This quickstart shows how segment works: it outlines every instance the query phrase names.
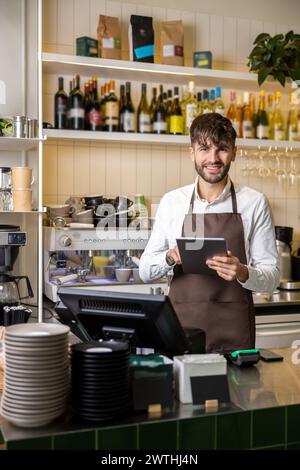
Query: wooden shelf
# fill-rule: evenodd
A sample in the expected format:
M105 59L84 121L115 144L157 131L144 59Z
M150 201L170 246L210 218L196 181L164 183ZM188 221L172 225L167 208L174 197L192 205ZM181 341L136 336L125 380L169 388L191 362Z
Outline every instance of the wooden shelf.
M144 81L147 82L177 84L185 84L190 80L194 80L196 86L209 87L214 87L219 85L225 88L231 88L243 90L253 90L258 91L257 74L222 70L206 69L202 69L191 67L184 67L119 60L114 60L67 55L51 53L42 53L43 69L44 73L59 75L74 75L78 73L83 76L89 76L94 75L98 77L107 79ZM290 86L282 87L274 80L270 79L264 83L263 88L270 91L277 89L284 93L290 91Z
M38 138L32 138L34 139L26 138L4 137L0 137L0 151L26 151L32 149L36 147L40 141Z
M45 206L42 211L35 210L27 211L0 211L0 214L42 214L47 212L47 208Z
M119 143L147 144L156 145L189 145L190 141L189 136L158 135L154 134L123 133L119 132L103 132L66 130L44 129L44 135L49 139L92 141L108 143L110 142ZM279 149L300 149L300 142L281 141L252 139L236 139L237 146L241 148L258 148L267 149L271 147Z

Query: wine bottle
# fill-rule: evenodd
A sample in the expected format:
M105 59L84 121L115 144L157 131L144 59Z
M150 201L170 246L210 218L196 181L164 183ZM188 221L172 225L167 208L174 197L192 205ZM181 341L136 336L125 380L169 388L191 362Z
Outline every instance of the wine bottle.
M173 106L172 95L172 90L169 89L168 92L167 96L166 111L166 112L167 131L166 131L168 135L170 132L170 118L172 111Z
M225 108L224 103L221 96L222 94L221 88L222 87L218 86L216 88L216 99L214 109L215 112L224 116L225 112Z
M290 94L290 108L288 114L287 126L287 130L286 137L287 135L287 140L292 141L297 141L299 137L298 134L298 115L296 105L296 96L294 92Z
M119 121L120 131L123 132L124 127L123 118L123 114L126 101L125 96L125 85L121 84L123 85L120 85L120 91L119 110Z
M55 128L58 129L66 129L67 127L67 105L68 99L67 95L64 90L64 81L63 77L59 77L58 80L58 90L56 94L54 99L55 103Z
M210 103L213 110L214 113L215 111L216 98L215 89L211 89L209 95L209 103Z
M108 86L107 84L107 91L109 88L109 93L106 99L105 104L105 130L111 132L117 132L119 129L119 102L115 94L115 81L111 79Z
M84 84L84 97L85 115L85 128L86 130L90 130L89 115L89 113L91 105L91 93L90 84L89 82Z
M269 127L269 139L274 139L274 121L273 123L274 115L274 111L273 94L268 94L267 99L267 112Z
M190 129L190 127L193 121L197 114L197 101L194 95L195 91L195 85L193 81L190 81L188 85L189 93L189 95L186 101L186 110L185 133L187 135L189 135Z
M242 95L238 95L237 102L237 111L238 129L238 137L242 137L243 133L243 100Z
M257 117L257 127L256 132L258 140L259 139L268 139L269 137L269 123L267 114L265 106L265 93L262 89L259 93L259 103Z
M252 137L255 138L256 138L257 119L257 116L255 102L255 95L254 93L250 93L250 105L252 117L252 125L253 133Z
M280 102L281 94L279 91L275 93L275 108L273 117L274 139L274 140L279 141L281 141L285 139L285 125L283 116L280 107Z
M70 125L71 129L78 130L83 130L85 126L85 115L84 100L84 96L80 88L80 76L76 74L76 79L75 81L76 85L72 93L71 97L70 120Z
M171 112L170 119L170 134L180 135L183 134L183 118L179 100L179 88L175 86L174 91L174 99Z
M240 132L240 124L238 116L238 112L236 104L236 92L235 90L231 90L230 95L230 104L227 112L227 116L226 117L230 120L232 125L236 132L237 136L237 137L241 137Z
M251 138L253 137L253 133L252 114L250 104L250 97L249 92L244 92L243 101L242 125L242 137L245 138Z
M69 95L67 101L67 128L70 129L71 127L70 115L71 105L71 99L73 91L73 80L70 80L69 83Z
M96 131L101 130L103 123L99 100L98 101L97 78L93 76L92 80L90 92L90 104L89 108L88 117L89 130Z
M147 86L144 82L141 86L141 92L142 90L140 102L138 107L137 116L137 132L142 133L151 133L151 120L150 111L147 98Z
M202 113L202 94L203 93L199 92L197 94L197 115L201 115Z
M201 105L201 114L213 113L213 109L211 104L209 101L209 93L207 89L204 89L203 92L203 97Z
M157 100L157 90L158 89L154 88L152 90L152 99L150 105L150 109L151 127L151 131L153 131L154 116L155 108L156 110Z
M159 134L166 134L166 112L165 107L163 103L163 88L161 84L160 86L160 94L158 98L157 104L155 108L153 120L153 132Z
M134 109L131 98L131 86L130 82L126 82L125 87L126 95L125 102L123 107L120 111L120 121L122 124L120 127L121 132L134 132L135 130L135 122L134 124L135 118Z

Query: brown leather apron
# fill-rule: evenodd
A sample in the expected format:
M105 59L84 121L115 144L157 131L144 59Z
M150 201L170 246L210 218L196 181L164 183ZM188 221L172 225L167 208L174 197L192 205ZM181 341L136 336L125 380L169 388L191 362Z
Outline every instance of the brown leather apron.
M176 265L174 269L174 275L171 283L169 295L180 322L186 328L200 328L206 332L206 352L222 352L255 347L255 319L252 293L240 285L237 280L229 281L224 280L215 273L211 275L201 274L184 274L181 265ZM238 213L236 195L233 183L231 182L232 213L217 213L193 214L193 208L195 197L195 189L192 196L188 213L185 217L182 229L182 237L203 237L203 222L204 224L204 237L221 237L226 239L228 248L243 264L247 264L244 240L244 230L241 215ZM196 229L202 227L201 233Z

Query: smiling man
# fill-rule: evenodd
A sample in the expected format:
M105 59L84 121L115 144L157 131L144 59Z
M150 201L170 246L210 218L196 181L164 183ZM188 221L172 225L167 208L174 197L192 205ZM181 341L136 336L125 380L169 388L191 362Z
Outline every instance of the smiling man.
M216 113L198 116L193 122L190 129L191 146L189 151L197 173L196 183L172 191L164 195L157 210L154 228L147 246L141 258L140 267L140 276L145 283L161 277L170 271L174 270L169 295L179 319L184 327L204 329L206 336L206 352L221 352L255 347L255 322L252 291L272 292L279 284L279 273L274 231L269 205L264 195L247 187L233 184L228 174L230 167L236 156L236 133L229 120ZM228 248L227 256L212 258L206 262L214 275L183 273L180 256L175 240L180 236L189 237L217 237L226 239Z

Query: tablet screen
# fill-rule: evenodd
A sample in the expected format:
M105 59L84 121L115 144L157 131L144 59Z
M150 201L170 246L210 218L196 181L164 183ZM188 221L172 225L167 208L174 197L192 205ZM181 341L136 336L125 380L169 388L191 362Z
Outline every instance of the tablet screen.
M210 259L215 256L227 256L227 241L223 238L202 238L182 237L177 239L177 243L182 263L182 268L184 273L217 275L216 271L209 268L206 264L207 259Z

